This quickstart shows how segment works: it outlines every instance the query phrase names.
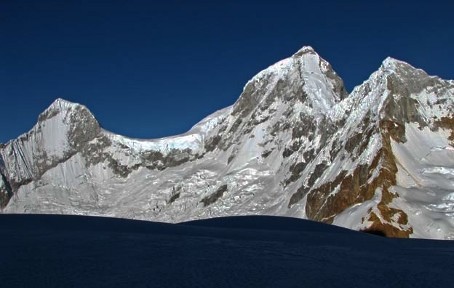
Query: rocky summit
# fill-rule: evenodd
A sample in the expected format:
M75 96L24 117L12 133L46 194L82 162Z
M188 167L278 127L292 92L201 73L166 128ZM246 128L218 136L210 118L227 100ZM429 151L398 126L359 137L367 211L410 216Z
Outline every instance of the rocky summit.
M0 146L0 204L4 213L40 213L98 215L169 222L178 222L203 218L238 215L279 215L310 219L358 230L370 230L394 237L454 239L454 82L428 75L404 62L390 58L385 59L376 72L349 94L334 69L310 47L304 47L292 56L265 69L248 81L236 103L205 118L184 134L155 140L130 139L104 130L89 110L81 105L58 99L39 116L37 124L27 133Z

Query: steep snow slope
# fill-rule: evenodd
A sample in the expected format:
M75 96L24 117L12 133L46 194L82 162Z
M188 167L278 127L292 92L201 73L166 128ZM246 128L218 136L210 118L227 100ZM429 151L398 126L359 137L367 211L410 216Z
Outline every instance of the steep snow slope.
M356 229L378 229L390 236L405 237L454 238L453 195L453 105L454 83L430 76L406 63L390 58L365 82L348 95L341 80L328 63L310 47L304 47L291 57L283 60L262 71L248 82L236 103L205 118L185 134L154 140L131 139L103 130L86 107L58 99L39 117L39 121L31 131L1 147L0 169L2 176L0 193L5 212L62 213L71 214L100 215L175 222L216 216L266 214L306 218Z

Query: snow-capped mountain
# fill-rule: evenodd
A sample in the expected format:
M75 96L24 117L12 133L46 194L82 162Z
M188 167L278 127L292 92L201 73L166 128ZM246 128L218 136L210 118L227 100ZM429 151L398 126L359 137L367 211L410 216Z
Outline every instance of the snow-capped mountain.
M27 134L0 146L0 203L6 213L52 213L100 215L171 222L230 215L281 215L312 219L357 230L370 229L382 231L389 236L454 239L454 83L430 75L403 62L388 57L371 77L348 94L341 79L327 62L310 47L304 47L298 52L260 72L248 82L236 103L205 118L183 135L151 140L130 139L104 130L85 106L58 99L40 115L37 123Z

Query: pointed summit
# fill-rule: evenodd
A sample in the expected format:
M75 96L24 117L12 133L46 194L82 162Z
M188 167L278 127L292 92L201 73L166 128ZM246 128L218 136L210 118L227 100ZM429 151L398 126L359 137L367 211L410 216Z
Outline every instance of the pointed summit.
M417 94L428 87L433 87L435 82L435 78L439 79L440 78L428 75L424 70L417 68L404 61L398 60L388 56L383 62L377 72L377 75L382 75L386 76L388 88L394 92L394 94L402 96L408 96L411 94Z
M47 108L49 109L63 111L73 109L75 109L79 107L84 107L82 108L87 109L86 107L80 104L69 101L62 98L58 98L52 102L52 104Z
M67 143L71 147L78 147L82 143L84 143L94 138L100 132L100 125L88 108L83 105L68 101L58 97L44 112L39 115L38 122L33 129L28 133L37 134L43 133L44 137L49 141L54 140L61 143ZM58 137L58 141L54 139L56 134Z
M62 106L68 106L66 107L77 105L81 105L64 99L62 98L58 98L50 105L53 106L57 105Z
M252 81L258 81L262 80L271 76L275 76L281 79L286 78L290 74L296 70L300 70L299 74L300 73L332 74L334 72L331 66L327 61L320 57L318 53L310 46L304 46L300 49L290 57L281 60L261 71L257 74L247 83L245 87Z
M378 71L391 73L397 75L405 81L403 82L411 82L411 83L420 81L431 77L423 70L415 67L408 63L407 62L390 57L387 57L382 63Z
M243 117L261 106L260 109L264 110L274 102L281 101L304 106L308 114L315 115L326 115L334 105L343 99L348 95L344 87L342 79L336 73L328 62L319 56L311 46L304 46L291 56L276 63L263 70L253 77L245 86L242 94L234 106L233 115L239 114Z
M302 48L298 50L295 54L293 54L294 57L298 57L303 55L306 54L311 54L319 56L317 52L312 48L314 47L308 46L303 46Z
M38 121L41 122L56 116L61 113L69 114L73 115L70 120L76 120L79 118L76 114L84 115L84 117L94 118L93 114L89 110L88 108L83 105L66 100L61 98L57 98L50 106L39 115Z
M408 63L404 61L396 59L392 57L387 57L385 60L384 59L380 68L388 70L395 70L404 68L405 69L417 69Z
M87 109L87 108L80 104L69 101L62 98L58 98L52 102L40 116L40 118L42 114L52 114L54 115L60 112L67 111L74 109L81 106Z
M398 63L403 63L401 62L406 63L404 62L399 60L389 56L385 58L382 63L383 66L394 66Z

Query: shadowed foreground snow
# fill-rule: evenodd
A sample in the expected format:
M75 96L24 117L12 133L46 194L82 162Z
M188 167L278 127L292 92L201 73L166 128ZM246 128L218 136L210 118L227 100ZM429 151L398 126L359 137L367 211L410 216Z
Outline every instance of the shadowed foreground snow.
M167 224L109 218L78 216L32 215L0 215L1 252L0 257L0 279L2 287L443 287L450 287L454 280L454 242L410 239L389 239L299 219L259 216L222 218L177 224Z

